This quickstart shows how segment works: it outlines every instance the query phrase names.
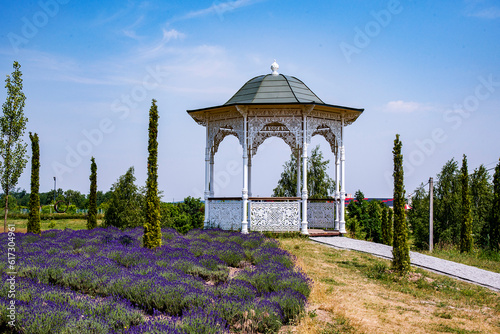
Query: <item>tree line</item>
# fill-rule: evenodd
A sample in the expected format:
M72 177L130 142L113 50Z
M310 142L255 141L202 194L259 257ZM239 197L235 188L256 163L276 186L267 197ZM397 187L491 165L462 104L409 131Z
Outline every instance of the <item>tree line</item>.
M4 208L4 232L7 232L7 222L9 207L20 204L29 208L27 232L40 234L40 207L45 204L56 202L61 199L70 202L81 208L88 208L87 221L87 229L97 228L97 207L108 203L107 211L104 217L104 226L130 227L142 225L144 229L143 246L151 249L161 246L162 241L161 234L161 207L158 189L157 177L158 167L157 163L158 145L157 139L159 112L154 98L149 111L148 144L148 156L147 163L148 171L146 186L141 193L133 183L133 166L118 181L108 193L97 192L97 165L93 156L90 162L90 194L86 196L76 191L67 191L63 193L61 189L39 194L39 177L40 163L39 138L37 133L29 133L32 151L31 164L31 187L29 195L25 190L12 192L29 159L26 153L28 145L22 141L28 120L23 111L25 104L26 97L23 91L23 81L19 63L14 61L13 66L14 72L6 77L7 98L2 107L3 113L0 117L0 181L3 192ZM123 183L132 191L121 191ZM14 232L9 225L9 233Z
M392 232L393 210L379 200L365 200L364 194L361 190L357 190L354 197L347 206L346 227L349 231L351 236L358 239L362 239L379 243L383 243L388 245L392 245Z
M499 250L500 246L500 163L496 166L493 178L485 166L481 165L469 174L466 155L464 156L460 167L458 161L452 159L445 163L437 177L433 187L433 242L439 247L455 247L464 252L469 252L474 248ZM393 210L378 200L366 201L363 194L359 189L347 207L346 226L352 237L385 244L392 245L393 225ZM429 235L430 201L428 188L423 183L411 196L410 207L407 212L408 231L412 240L412 247L421 250L429 250Z
M467 170L467 161L465 155L460 169L457 160L452 159L445 163L437 177L433 189L434 243L441 246L450 245L460 247L461 250L467 250L474 246L483 249L500 249L500 243L499 233L500 227L500 161L498 164L492 177L484 165L479 166L470 175ZM427 187L422 184L413 194L411 204L411 208L408 213L409 222L414 238L414 246L419 249L429 249L429 211L430 195Z
M58 201L64 201L74 206L78 209L89 209L90 194L87 195L75 190L68 190L64 191L60 188L55 191L53 190L46 192L39 193L40 206L53 206ZM20 208L29 208L30 194L31 194L24 189L18 188L10 192L9 197L9 210L12 210ZM105 192L101 191L96 191L96 202L98 208L103 208L107 205L105 203L111 198L111 189ZM1 194L1 198L4 199L5 194Z
M88 210L87 216L94 222L94 218L89 216L97 214L97 208L104 211L102 226L114 226L120 228L130 228L143 226L145 219L143 214L146 209L144 205L146 196L144 187L140 187L135 184L134 168L130 167L124 175L120 176L108 192L97 191L97 183L87 196L75 190L65 190L59 189L38 194L39 206L52 206L58 201L65 201L79 209ZM172 203L160 202L160 227L172 227L181 233L185 233L194 228L202 228L204 219L204 204L201 199L188 196L182 202ZM9 207L11 211L20 208L29 208L31 194L18 188L10 192ZM97 171L97 167L92 157L91 162L91 185ZM95 203L95 211L92 211L91 203ZM91 196L95 196L95 200L92 200ZM90 224L96 226L97 222Z
M147 193L144 188L140 187L135 184L134 167L130 167L124 175L120 176L114 184L109 192L110 196L109 200L105 203L106 209L103 221L103 227L113 226L120 228L131 228L143 226L147 218L145 214L148 210L147 206ZM199 198L187 197L183 202L175 203L171 203L159 202L159 227L172 227L181 233L185 233L194 228L202 228L204 219L204 204Z

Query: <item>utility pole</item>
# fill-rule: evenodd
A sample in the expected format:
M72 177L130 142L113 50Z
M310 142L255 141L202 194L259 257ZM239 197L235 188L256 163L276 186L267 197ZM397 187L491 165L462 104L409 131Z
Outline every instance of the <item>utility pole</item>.
M432 252L433 250L433 179L434 178L430 177L429 182L429 251Z
M56 202L56 177L53 177L54 181L54 205Z

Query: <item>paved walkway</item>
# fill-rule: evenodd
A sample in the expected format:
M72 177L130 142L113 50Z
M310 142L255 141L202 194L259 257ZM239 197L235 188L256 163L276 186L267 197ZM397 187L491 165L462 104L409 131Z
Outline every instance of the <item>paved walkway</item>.
M432 271L486 287L496 291L500 291L500 274L470 266L438 258L415 252L410 252L411 264ZM310 239L316 242L322 243L336 248L343 249L354 250L371 254L388 259L392 259L392 246L385 245L361 240L357 240L345 237L311 237Z

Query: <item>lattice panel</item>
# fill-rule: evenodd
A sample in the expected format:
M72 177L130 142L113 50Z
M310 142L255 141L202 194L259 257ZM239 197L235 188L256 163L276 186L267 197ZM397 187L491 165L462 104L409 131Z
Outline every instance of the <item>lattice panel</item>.
M335 214L335 203L315 202L308 202L307 208L308 224L308 228L334 228Z
M289 146L292 150L296 149L296 139L294 134L290 132L286 133L281 133L279 136L272 133L264 133L260 132L256 134L252 144L251 155L253 156L256 154L259 147L266 139L273 137L277 137L283 139Z
M225 202L219 201L209 201L209 221L210 227L219 228L226 230L237 230L241 229L242 215L242 201L229 201Z
M250 225L249 229L252 231L300 231L300 202L250 202Z
M224 119L213 121L209 123L209 136L208 140L210 149L216 145L216 150L217 152L218 146L225 136L230 135L235 135L238 139L242 147L244 142L243 129L243 118L234 118L232 119Z
M332 148L336 145L340 146L342 145L341 126L341 122L337 121L319 118L309 117L307 119L307 130L306 139L309 144L311 141L311 137L315 134L321 134L325 136L325 138L330 144ZM334 136L326 136L317 129L323 127L330 130L326 132L331 132Z
M337 139L330 129L323 129L319 130L319 129L314 132L312 136L318 135L322 135L325 139L330 145L332 153L336 154L337 156L338 150L338 143Z
M254 141L257 139L257 134L262 131L266 132L267 134L264 140L269 137L274 136L283 138L290 146L289 140L293 144L291 145L292 149L296 146L302 144L302 123L301 119L293 116L291 117L282 117L274 116L272 117L253 117L249 119L248 126L248 138L250 146L254 146ZM277 123L279 123L286 127L287 132L280 128L270 127L267 125ZM259 143L254 147L257 147L261 144ZM286 136L289 138L284 138Z

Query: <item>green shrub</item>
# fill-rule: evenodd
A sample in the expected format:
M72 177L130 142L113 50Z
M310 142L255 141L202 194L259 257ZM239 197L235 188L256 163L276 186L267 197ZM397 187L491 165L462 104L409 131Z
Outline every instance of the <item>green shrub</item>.
M104 227L114 226L120 228L126 228L142 226L144 225L144 217L142 207L143 201L143 195L139 192L139 188L134 183L136 179L134 175L134 167L130 167L124 175L120 176L117 182L112 185L112 196L109 202L109 207L104 216Z

